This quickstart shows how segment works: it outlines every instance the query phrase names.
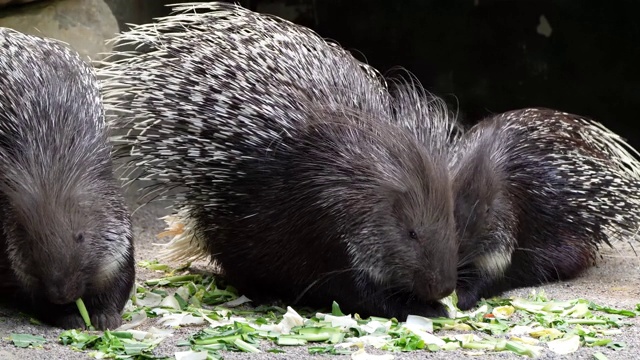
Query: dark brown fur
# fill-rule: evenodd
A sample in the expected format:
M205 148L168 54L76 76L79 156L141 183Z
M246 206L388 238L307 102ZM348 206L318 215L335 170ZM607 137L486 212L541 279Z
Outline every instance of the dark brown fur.
M191 216L198 222L200 233L206 238L209 253L221 265L228 280L244 294L259 302L274 297L311 306L327 306L336 300L345 311L404 319L409 314L432 316L447 315L438 300L452 292L455 281L456 247L451 213L453 209L444 163L436 163L420 150L414 139L387 125L367 127L352 119L347 120L323 114L325 120L307 125L273 149L273 153L246 162L239 169L246 175L227 190L228 196L221 199L227 206L223 208L194 208ZM430 174L424 178L417 174Z
M391 96L384 80L376 70L356 60L346 50L325 41L310 30L277 17L255 13L232 4L213 2L175 8L180 13L130 30L117 36L115 50L125 43L145 45L144 53L113 53L123 57L100 68L105 102L114 113L113 122L123 136L114 140L127 164L126 178L152 181L144 195L172 201L187 223L195 223L196 241L222 268L230 283L256 301L269 297L315 306L330 306L335 299L346 312L406 318L407 314L444 315L445 309L438 301L452 291L456 283L457 247L447 158L440 141L425 147L407 128L425 114L440 123L438 106L429 103L417 87L408 86L395 97ZM419 138L427 138L430 132L424 131Z

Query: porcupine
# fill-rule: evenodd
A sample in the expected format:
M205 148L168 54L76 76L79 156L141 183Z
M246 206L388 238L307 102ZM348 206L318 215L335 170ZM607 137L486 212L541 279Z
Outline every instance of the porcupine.
M225 279L256 302L277 299L313 306L325 306L336 300L345 311L403 318L411 313L430 316L447 314L439 300L455 289L457 249L452 199L446 156L437 146L424 146L394 118L415 109L431 114L435 122L447 122L446 117L437 117L442 110L415 86L407 82L397 88L414 91L413 96L392 98L383 77L338 46L321 39L315 32L274 16L255 13L235 5L220 3L202 3L177 6L172 15L150 24L137 26L117 36L114 54L125 58L105 63L99 71L106 105L112 111L114 127L124 135L114 140L131 171L128 180L145 179L153 182L143 189L144 196L173 200L178 210L173 220L185 228L168 249L171 260L194 259L204 253L221 266ZM143 46L146 52L118 53L117 48L123 44Z
M572 279L594 264L599 248L604 244L611 246L612 239L636 234L640 225L640 196L637 191L640 180L640 165L632 153L638 154L623 139L596 121L577 115L544 108L526 108L491 116L472 127L453 147L452 176L456 215L460 237L460 264L457 291L459 308L465 310L476 305L480 298L495 296L506 290Z
M77 53L55 40L24 34L8 28L0 28L0 205L2 233L0 240L0 267L2 271L2 294L7 300L25 305L40 319L52 325L64 328L84 328L85 324L74 301L81 297L96 329L116 328L122 323L121 312L132 288L135 275L131 226L129 214L112 171L111 146L108 141L106 125L97 79L90 66L81 59Z

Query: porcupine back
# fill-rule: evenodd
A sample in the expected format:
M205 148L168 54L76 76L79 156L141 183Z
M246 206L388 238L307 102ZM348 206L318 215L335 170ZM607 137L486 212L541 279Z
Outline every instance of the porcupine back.
M363 115L390 116L389 98L384 82L374 69L356 61L342 49L324 41L308 29L291 25L277 17L251 13L233 5L221 3L181 4L174 8L174 14L155 23L142 25L119 35L115 40L122 45L136 43L152 49L145 53L135 53L123 60L108 64L98 75L108 80L103 82L106 108L116 115L109 118L123 128L122 121L132 121L136 124L131 133L116 142L124 146L127 155L145 161L145 174L157 181L188 186L206 184L204 191L223 192L227 189L208 187L209 180L200 173L191 179L188 168L192 159L203 167L221 162L232 168L235 154L227 153L227 145L204 133L207 122L215 121L223 137L234 140L234 148L251 152L259 144L270 144L285 136L308 116L309 111L300 104L321 100L325 109L342 109L349 106ZM157 129L149 126L155 118L167 119L162 128ZM203 201L207 204L218 196L207 193ZM137 112L121 116L129 104ZM187 145L197 152L183 156ZM163 146L157 149L156 139L159 135ZM208 10L207 14L196 14L195 10ZM255 117L264 119L258 123L249 120ZM207 118L208 113L215 113L216 119ZM192 137L184 137L183 132L190 133ZM127 151L130 146L136 148L131 152ZM184 166L174 166L177 161ZM116 53L126 57L127 53Z
M621 138L596 121L572 114L543 108L530 108L498 114L480 122L465 135L455 150L453 179L458 225L462 235L460 260L463 266L472 266L471 275L461 270L459 276L459 290L462 307L470 307L482 296L491 296L508 289L573 278L592 265L599 247L617 240L635 236L640 225L640 196L637 190L640 179L640 164L634 156L638 153Z
M173 260L197 258L203 252L194 250L192 239L221 262L226 275L234 272L235 263L223 258L241 255L260 281L255 287L277 282L280 288L291 287L290 293L299 290L296 285L314 287L317 272L345 272L348 261L376 282L399 277L408 266L416 267L415 273L429 273L422 283L397 282L404 292L427 292L421 298L431 300L445 292L455 274L448 270L456 255L447 164L444 152L418 143L417 139L399 127L396 115L407 113L412 101L422 101L423 92L409 98L392 97L378 73L309 30L272 16L257 14L233 5L219 3L177 6L179 12L154 24L139 26L117 37L120 44L137 43L149 48L147 52L134 54L100 69L105 100L116 116L113 124L127 133L117 140L131 168L142 166L143 172L132 177L152 180L157 186L147 187L147 195L155 192L180 204L176 222L187 226L169 251ZM419 252L411 250L416 244L392 243L381 234L395 230L391 217L404 223L415 222L425 235ZM383 183L401 197L386 211L388 193L371 190ZM359 276L354 282L366 292L369 280ZM369 294L383 297L375 306L385 307L388 299L372 289ZM404 294L407 311L414 294ZM333 290L350 286L336 280ZM383 246L395 246L388 254ZM235 285L244 282L238 274ZM428 252L422 259L414 254ZM167 190L180 187L173 195ZM196 15L195 9L209 11Z
M129 215L112 173L111 148L108 141L100 95L94 73L78 54L57 41L24 34L11 29L0 28L0 191L2 219L2 261L7 263L12 272L3 277L3 281L18 290L7 294L16 294L37 305L35 310L41 319L60 327L84 326L74 301L83 297L96 328L117 327L122 321L119 312L124 305L134 280L133 249Z

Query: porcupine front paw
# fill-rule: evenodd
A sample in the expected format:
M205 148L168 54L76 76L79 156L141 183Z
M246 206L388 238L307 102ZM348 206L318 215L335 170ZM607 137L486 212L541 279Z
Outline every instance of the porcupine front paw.
M75 314L71 313L67 313L59 315L55 316L52 316L47 319L47 322L56 327L58 327L66 330L71 329L81 329L83 330L87 328L82 318L79 313Z
M76 303L72 303L61 305L41 301L40 304L34 306L37 310L38 317L48 324L65 329L88 329ZM113 330L119 327L123 321L121 313L113 303L114 299L108 296L84 296L83 301L87 310L92 325L95 330Z
M97 330L113 330L119 327L122 323L122 318L119 312L98 312L90 314L91 325ZM45 320L52 325L64 329L80 329L85 330L87 327L84 320L79 313L66 313L50 316Z
M122 324L123 320L121 314L113 311L109 312L105 311L106 312L101 312L90 314L91 324L98 330L113 330L117 328Z
M458 286L456 289L456 294L458 299L457 304L458 309L465 311L469 310L473 308L477 305L481 298L480 290L481 290L479 286L470 286Z
M413 300L406 304L405 304L398 309L393 316L397 318L397 320L402 321L406 321L407 315L413 315L431 318L444 317L449 317L448 311L445 305L444 305L438 301L428 302L422 302L415 300Z
M410 314L433 318L436 317L449 317L449 313L445 305L438 301L430 302L418 307L414 307L415 311L408 314Z
M47 302L43 300L38 303L33 305L34 309L36 309L34 315L40 320L52 326L64 329L78 329L85 330L86 326L84 321L80 314L76 304L74 303L62 305L54 304Z
M97 330L103 331L108 329L113 330L119 327L123 322L121 314L118 312L107 310L102 311L98 310L94 310L92 311L88 309L92 326ZM69 312L56 316L50 317L49 322L53 325L65 329L80 329L85 330L87 327L77 308L74 303L75 313L69 313Z
M478 268L473 265L469 265L458 269L459 275L455 291L457 298L457 305L458 309L465 311L469 310L476 306L481 297L483 289L490 288L490 284L494 283L486 278Z
M124 306L123 295L118 298L111 296L113 294L103 294L86 297L85 304L93 327L97 330L113 330L119 327L123 323L122 314L122 309Z

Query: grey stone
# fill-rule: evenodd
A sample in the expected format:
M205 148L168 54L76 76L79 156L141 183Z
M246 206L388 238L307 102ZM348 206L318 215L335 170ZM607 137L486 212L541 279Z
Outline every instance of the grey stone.
M0 26L14 29L29 34L57 39L66 43L87 60L102 60L107 52L111 50L111 45L106 44L106 40L113 38L118 32L119 28L116 20L110 9L103 0L59 0L53 1L39 2L6 10L0 11Z

